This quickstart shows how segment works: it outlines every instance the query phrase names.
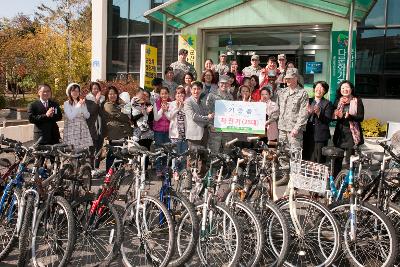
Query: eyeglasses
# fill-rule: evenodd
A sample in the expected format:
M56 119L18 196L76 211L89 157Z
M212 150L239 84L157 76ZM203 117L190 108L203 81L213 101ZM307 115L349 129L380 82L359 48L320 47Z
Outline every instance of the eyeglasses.
M251 59L251 61L260 61L256 59L255 59Z

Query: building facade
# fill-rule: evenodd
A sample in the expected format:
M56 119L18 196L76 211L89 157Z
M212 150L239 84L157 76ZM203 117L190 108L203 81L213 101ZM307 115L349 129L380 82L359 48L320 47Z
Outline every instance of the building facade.
M334 34L348 31L349 23L347 18L280 0L249 0L179 29L168 28L166 43L166 66L177 59L178 35L194 36L196 41L196 53L195 66L198 73L202 70L206 59L211 58L215 63L220 53L228 53L228 59L237 59L241 68L249 65L252 53L260 55L261 65L265 66L268 56L284 53L299 69L304 78L305 88L311 88L313 82L320 80L332 81L332 65L333 58L332 43ZM366 117L376 117L382 120L399 121L400 91L400 18L400 3L396 0L377 0L377 2L363 21L353 25L356 30L356 50L354 54L354 60L356 91L364 100L366 107ZM158 70L161 77L162 25L143 16L146 11L162 4L167 1L153 0L93 0L93 42L92 79L110 79L121 78L129 74L138 79L140 62L140 44L145 43L158 47ZM322 62L321 72L311 73L306 71L307 62ZM330 88L333 93L337 88Z

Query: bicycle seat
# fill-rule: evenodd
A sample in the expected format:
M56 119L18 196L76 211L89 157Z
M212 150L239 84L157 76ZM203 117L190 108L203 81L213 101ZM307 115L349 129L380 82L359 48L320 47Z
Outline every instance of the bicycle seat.
M323 156L335 158L336 157L344 157L344 151L343 149L332 146L322 147L322 154Z
M372 154L372 158L380 162L382 162L384 157L384 152L375 152L373 153Z

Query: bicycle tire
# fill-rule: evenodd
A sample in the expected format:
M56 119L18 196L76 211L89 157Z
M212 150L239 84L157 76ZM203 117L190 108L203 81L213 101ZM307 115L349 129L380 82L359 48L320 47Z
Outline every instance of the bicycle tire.
M66 199L60 196L54 196L50 201L48 209L41 209L38 214L32 237L32 259L34 267L53 266L66 266L72 254L74 248L76 237L76 231L74 218L71 206ZM60 234L67 234L62 237L60 239ZM50 247L45 252L41 252L47 248L45 247ZM59 254L55 255L54 252L62 252ZM61 217L65 215L65 219ZM41 238L43 238L43 242L41 242ZM49 250L50 254L47 253Z
M249 205L241 201L235 200L232 206L229 206L233 213L239 220L239 225L249 225L245 228L246 229L242 228L243 240L242 246L243 248L239 262L239 265L248 267L255 266L259 263L263 251L264 241L264 235L262 225L254 209ZM251 242L253 241L248 238L251 236L251 232L255 233L255 242Z
M399 252L400 250L400 206L394 203L390 202L388 204L388 209L384 211L385 215L389 218L392 223L395 230L396 230L398 249ZM398 255L396 260L395 261L395 266L400 266L400 255Z
M288 223L290 236L289 252L286 260L284 264L286 266L330 266L336 258L340 250L341 238L339 225L337 221L330 211L330 210L319 203L305 197L297 197L293 200L296 201L296 210L302 229L306 231L300 236L297 235L290 215L289 200L287 199L278 200L278 206L286 217ZM327 221L326 229L321 230L321 226L324 221ZM318 239L314 241L309 241L314 235ZM317 249L312 248L318 244ZM311 214L315 210L316 214ZM322 249L321 244L325 245Z
M90 211L94 197L91 195L82 198L72 204L77 231L77 238L74 251L70 259L70 264L74 266L86 266L90 265L101 266L108 266L118 253L119 247L121 242L122 234L121 223L119 215L114 205L109 203L97 209L94 215L90 215ZM99 211L101 208L101 216L99 216Z
M388 217L376 207L371 204L366 202L362 203L358 203L356 210L358 213L356 221L357 223L357 229L363 229L365 230L355 232L356 234L363 233L362 242L367 244L370 243L375 245L375 248L382 248L386 246L379 245L374 241L383 241L382 237L371 236L368 240L366 234L367 230L374 230L379 222L382 226L380 231L386 231L389 238L389 252L383 261L383 263L377 263L380 259L380 253L372 252L368 254L358 251L356 257L352 251L352 246L357 244L349 240L349 213L350 205L348 201L341 201L331 205L330 208L334 215L338 220L343 231L344 242L343 248L344 254L351 263L357 266L366 266L359 261L362 259L357 259L358 256L366 256L370 254L371 258L367 260L367 266L369 263L380 264L377 266L393 266L397 256L398 246L396 232ZM375 217L369 225L364 222L359 224L361 218L366 218L372 215ZM371 215L359 213L362 211L365 213L369 213Z
M16 234L17 226L18 214L18 210L20 206L20 190L16 188L13 188L10 191L3 205L3 210L1 215L0 213L0 236L1 244L0 261L7 257L14 247L16 246L18 238ZM12 217L10 216L10 212L12 213ZM13 202L17 204L14 206Z
M123 231L124 235L121 244L121 251L123 263L129 267L138 265L143 266L142 261L143 259L145 266L149 266L148 259L154 265L161 267L166 267L173 254L175 241L174 228L171 216L165 206L156 198L149 196L142 196L140 199L140 203L141 207L136 207L137 201L135 200L128 204L125 210L122 221L123 225ZM163 233L168 235L168 239L165 245L167 248L164 255L159 260L148 248L149 246L147 240L154 235ZM159 221L160 212L165 223L159 224L160 220L156 225L149 225L153 220L148 221L153 214L149 212L150 205L154 205L155 209L156 217ZM140 228L146 227L146 233L139 234L136 223L136 212L137 208L139 209L139 216L141 216L138 223ZM144 207L146 212L145 216L143 216ZM165 225L167 227L161 227Z
M262 222L262 226L264 231L264 244L262 254L260 261L260 265L265 266L281 266L286 259L288 253L289 243L289 230L287 221L285 217L282 212L275 203L267 199L263 199L262 204L258 202L262 198L255 195L252 196L256 197L252 200L252 204L257 213L260 218L263 218Z
M26 261L28 260L29 262L28 251L29 251L30 235L31 231L30 230L32 223L32 219L34 208L34 197L30 194L28 194L26 199L24 215L22 219L22 224L20 230L19 237L19 253L17 262L17 266L22 267L26 265Z
M207 228L205 233L201 233L200 229L200 236L197 248L197 253L200 259L201 263L207 266L237 266L239 262L242 250L242 234L240 226L238 221L224 204L220 203L215 204L208 208L213 210L213 220L219 212L225 213L221 216L223 220L229 219L231 225L232 225L233 230L228 231L232 233L236 238L235 243L236 245L232 253L228 255L228 248L221 252L223 257L217 263L209 262L208 258L210 258L202 252L206 248L203 248L203 244L207 246L211 244L209 237L211 236L216 224L212 226L211 232ZM206 251L211 253L218 253L222 251L214 250L207 247ZM201 204L196 207L197 210L201 212L204 204ZM223 246L214 246L217 247L222 247L227 246L227 244L223 244ZM214 234L212 241L217 240ZM225 241L225 236L220 239ZM223 233L228 229L222 229ZM232 242L228 242L228 245L232 245ZM229 223L223 222L224 226ZM224 256L228 256L224 261ZM209 216L208 215L206 219L209 220ZM207 220L206 224L210 223ZM216 258L215 256L212 258ZM229 250L232 251L232 249Z
M175 252L170 261L168 266L175 267L182 266L190 260L196 251L196 247L198 242L200 230L199 220L196 213L195 206L184 196L171 188L169 188L167 194L173 198L172 202L173 206L170 211L170 213L175 227L176 245L175 243L176 248ZM184 229L187 234L187 238L189 238L189 242L183 243L184 234L183 233ZM181 206L184 210L179 210L175 207ZM175 202L181 202L179 204Z

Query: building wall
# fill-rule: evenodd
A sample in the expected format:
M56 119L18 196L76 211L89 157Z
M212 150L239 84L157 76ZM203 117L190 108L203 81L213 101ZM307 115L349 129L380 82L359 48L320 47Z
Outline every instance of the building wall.
M96 0L92 2L92 57L91 66L92 64L91 79L92 81L101 80L106 80L106 72L107 32L107 0Z

